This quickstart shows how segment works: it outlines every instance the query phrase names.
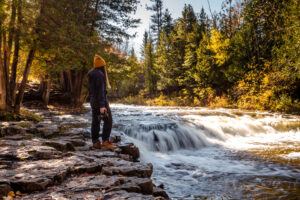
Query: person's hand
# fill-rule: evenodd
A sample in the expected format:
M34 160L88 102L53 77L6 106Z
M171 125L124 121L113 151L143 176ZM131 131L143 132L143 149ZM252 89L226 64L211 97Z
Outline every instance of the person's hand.
M103 114L105 113L106 109L105 107L101 108L100 109L100 113Z

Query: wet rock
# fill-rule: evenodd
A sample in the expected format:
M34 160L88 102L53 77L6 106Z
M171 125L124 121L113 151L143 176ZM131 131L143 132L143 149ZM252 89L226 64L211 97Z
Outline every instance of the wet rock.
M125 143L127 144L123 144L118 146L121 150L121 153L130 155L131 157L132 155L133 160L136 161L137 161L140 156L140 153L138 148L132 143Z
M165 199L169 199L169 196L168 195L162 188L158 187L154 187L153 190L153 196L157 197L161 196L159 197L164 197Z
M115 137L111 137L111 141L114 143L117 143L121 141L121 136L113 136Z
M124 190L119 190L121 191L113 191L105 194L103 198L103 200L136 200L155 200L155 198L153 196L149 195L144 195L137 193L132 192L128 192Z
M145 194L152 194L153 192L153 184L151 179L149 178L128 177L127 177L126 176L124 183L118 187L122 190L126 190L128 192L133 192ZM115 190L114 188L111 190Z

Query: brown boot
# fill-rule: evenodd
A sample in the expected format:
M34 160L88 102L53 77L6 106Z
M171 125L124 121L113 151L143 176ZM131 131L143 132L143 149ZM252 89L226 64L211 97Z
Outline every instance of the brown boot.
M107 140L108 141L104 141L103 144L103 149L111 149L112 150L117 148L117 146L111 144L111 142Z
M93 144L93 148L96 149L101 149L101 143L102 142L98 141L94 143Z

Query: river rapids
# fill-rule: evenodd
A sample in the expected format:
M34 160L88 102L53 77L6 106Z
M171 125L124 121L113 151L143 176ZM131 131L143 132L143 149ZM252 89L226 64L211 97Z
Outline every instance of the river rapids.
M112 108L115 131L120 131L127 142L132 142L139 147L141 154L141 162L151 162L154 167L153 178L155 184L163 186L172 199L300 199L300 117L296 116L265 112L251 112L236 110L181 107L155 107L112 104Z
M113 116L113 127L112 134L121 134L122 141L134 143L140 150L142 162L152 163L154 168L152 179L155 184L164 188L172 199L300 199L300 116L267 112L254 112L231 109L217 109L182 107L167 107L141 106L117 104L112 104L111 108ZM84 105L90 111L82 116L60 116L82 122L91 123L91 113L89 104ZM90 131L90 127L86 127L87 131Z

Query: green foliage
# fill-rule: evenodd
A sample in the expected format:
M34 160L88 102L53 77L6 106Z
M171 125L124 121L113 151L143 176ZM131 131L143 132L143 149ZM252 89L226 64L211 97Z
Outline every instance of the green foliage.
M155 105L167 105L171 98L178 98L190 105L235 107L250 109L264 109L280 111L299 112L300 103L300 83L299 42L300 38L299 27L299 2L295 0L275 1L268 0L264 1L258 0L245 0L241 3L237 1L234 5L231 1L224 1L224 9L218 16L214 16L213 20L209 20L203 8L198 19L190 5L185 5L181 18L175 21L171 32L163 28L160 34L159 43L154 50L156 56L151 58L151 63L155 63L156 74L158 73L157 88L162 94L150 102ZM146 63L150 63L149 56L144 58ZM177 105L181 105L180 101L176 101Z

